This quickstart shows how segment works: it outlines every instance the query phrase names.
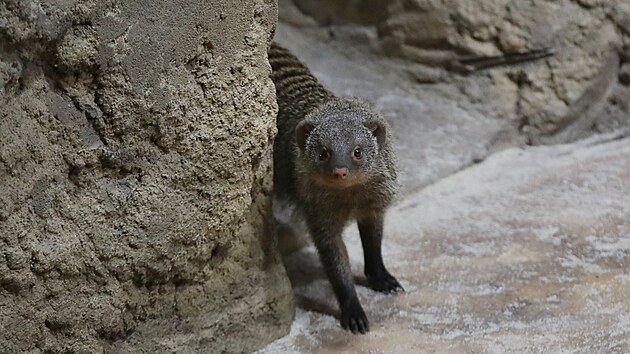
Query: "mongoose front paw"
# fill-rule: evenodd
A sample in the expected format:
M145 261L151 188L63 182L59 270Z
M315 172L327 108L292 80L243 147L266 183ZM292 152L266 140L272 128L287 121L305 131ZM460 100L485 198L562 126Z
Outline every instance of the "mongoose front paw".
M361 306L358 302L351 302L341 308L341 324L343 328L350 331L355 334L359 333L364 334L369 331L369 325L368 320Z
M367 279L373 290L389 294L392 293L399 293L404 292L404 289L397 280L396 278L387 272L384 272L377 275L367 275Z

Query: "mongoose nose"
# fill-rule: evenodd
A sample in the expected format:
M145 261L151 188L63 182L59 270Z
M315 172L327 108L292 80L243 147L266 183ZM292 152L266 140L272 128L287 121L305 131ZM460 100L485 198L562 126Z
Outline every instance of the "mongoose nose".
M335 168L333 171L333 176L337 179L346 179L348 175L348 169L346 168Z

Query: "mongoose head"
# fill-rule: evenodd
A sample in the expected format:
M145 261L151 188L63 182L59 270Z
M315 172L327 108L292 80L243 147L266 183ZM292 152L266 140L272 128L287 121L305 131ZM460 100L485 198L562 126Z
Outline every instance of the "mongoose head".
M315 181L328 187L342 189L361 184L368 180L372 171L378 168L380 157L388 142L387 133L387 126L384 120L369 107L359 102L346 100L334 101L310 114L296 128L296 139L301 165Z

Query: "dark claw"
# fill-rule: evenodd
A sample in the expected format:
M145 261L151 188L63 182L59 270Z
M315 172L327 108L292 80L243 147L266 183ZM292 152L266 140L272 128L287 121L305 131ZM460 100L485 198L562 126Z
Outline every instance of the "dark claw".
M400 293L404 292L404 289L397 280L397 279L387 272L385 272L378 275L368 275L367 277L368 281L372 288L372 289L383 293L390 294Z
M341 319L341 324L343 328L350 331L355 334L359 333L364 334L369 331L369 324L366 316L360 304L358 302L343 306L342 310Z

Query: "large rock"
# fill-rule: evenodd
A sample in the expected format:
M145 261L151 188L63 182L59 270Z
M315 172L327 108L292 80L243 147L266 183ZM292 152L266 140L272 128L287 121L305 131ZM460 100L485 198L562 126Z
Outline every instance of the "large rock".
M276 4L271 0L213 2L197 1L52 1L41 3L12 0L0 2L0 352L12 353L23 352L238 352L250 350L286 332L293 313L291 290L272 243L269 230L271 145L275 132L276 102L265 52L275 25Z
M493 108L491 115L511 121L531 143L555 143L572 141L596 132L607 131L623 125L630 125L630 110L615 97L629 93L620 86L620 63L629 61L623 54L630 42L630 5L624 0L601 1L597 0L523 1L495 0L473 1L443 0L394 0L390 1L362 0L349 1L325 0L326 6L319 5L320 0L285 0L286 6L281 9L281 21L302 26L328 26L327 30L337 37L343 37L348 27L353 27L352 41L357 42L356 32L369 33L362 38L380 55L390 57L420 82L433 82L447 79L462 86L469 96L481 98L486 106ZM483 64L485 59L530 52L541 49L556 53L551 57L526 64L501 65ZM445 74L463 71L473 74L463 78ZM609 102L616 106L611 111Z

